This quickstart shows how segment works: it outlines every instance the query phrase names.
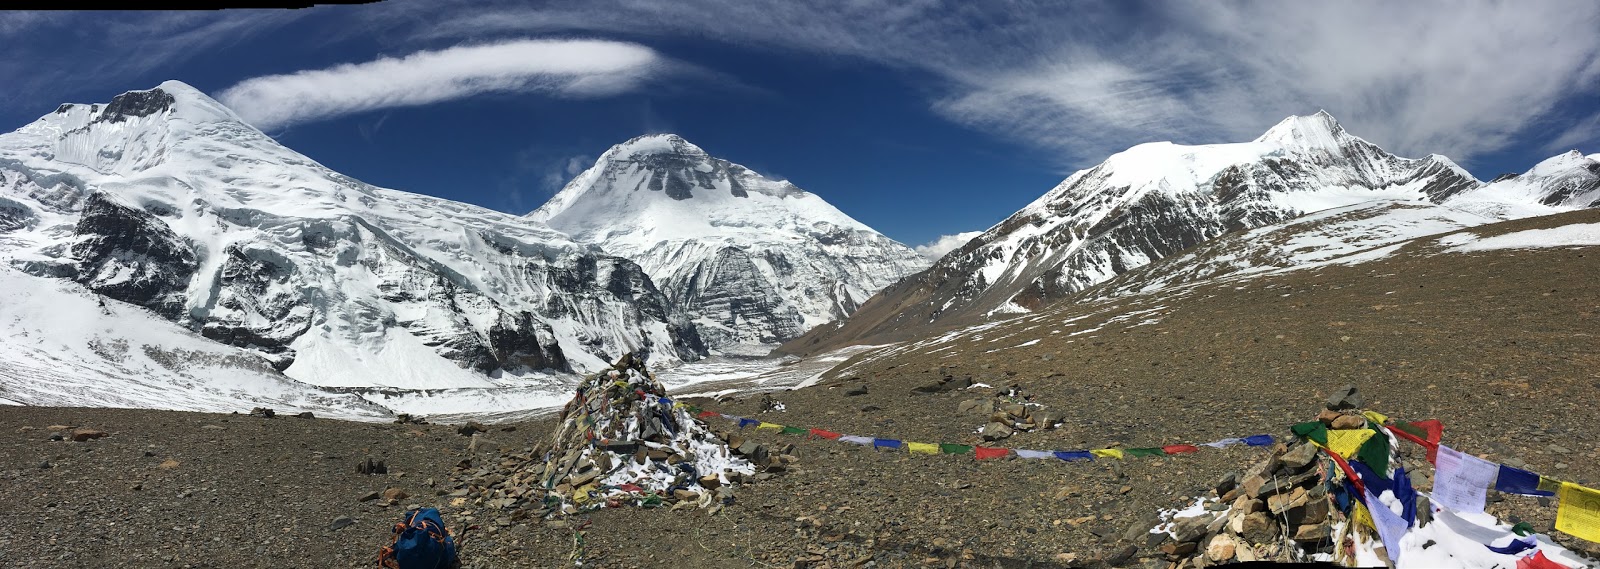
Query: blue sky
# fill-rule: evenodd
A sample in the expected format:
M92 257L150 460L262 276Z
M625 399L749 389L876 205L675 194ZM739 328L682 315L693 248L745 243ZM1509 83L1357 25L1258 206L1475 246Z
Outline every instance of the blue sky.
M1201 143L1248 141L1285 116L1327 109L1352 132L1404 156L1444 153L1484 180L1571 148L1600 153L1600 6L1593 2L1327 3L804 1L760 3L737 0L594 0L518 3L390 0L375 4L298 10L140 13L1 12L0 128L15 129L67 102L103 102L118 93L177 78L216 96L281 142L341 172L377 184L520 213L533 209L609 146L642 133L675 132L719 156L795 183L890 236L913 245L958 232L984 229L1042 194L1071 172L1134 144L1156 140Z

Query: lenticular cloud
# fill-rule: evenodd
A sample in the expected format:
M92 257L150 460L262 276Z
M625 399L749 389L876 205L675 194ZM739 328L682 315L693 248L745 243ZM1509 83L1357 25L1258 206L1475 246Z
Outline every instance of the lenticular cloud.
M662 59L650 48L631 43L593 40L526 40L424 51L397 58L386 57L367 62L246 79L222 92L217 98L255 126L264 129L374 109L421 105L492 92L544 92L562 96L603 96L627 91L655 70Z

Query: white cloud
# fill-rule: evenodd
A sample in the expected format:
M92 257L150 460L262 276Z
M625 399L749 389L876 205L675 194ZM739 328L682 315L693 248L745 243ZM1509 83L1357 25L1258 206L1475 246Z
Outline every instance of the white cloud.
M1523 137L1548 135L1538 127L1564 102L1594 100L1600 89L1600 3L1581 0L1542 2L1387 2L1371 0L1331 3L1234 2L1061 4L1023 0L950 4L936 0L754 3L732 0L641 1L637 0L555 0L536 9L511 7L465 8L438 22L409 30L417 37L477 37L484 34L569 32L707 38L749 47L853 58L935 79L928 101L933 111L954 121L1016 140L1060 156L1064 165L1083 166L1134 144L1154 140L1200 143L1249 140L1288 115L1329 110L1352 131L1394 152L1416 156L1437 152L1465 161L1504 148Z
M367 62L247 79L221 92L218 99L260 129L270 129L298 122L384 108L416 106L492 92L538 92L571 97L597 97L628 91L657 71L665 61L649 48L631 43L591 40L523 40L482 45L460 46L434 51L423 51L397 58L386 57Z
M953 235L943 235L928 243L914 247L915 251L931 261L935 261L952 251L959 248L984 232L978 231L957 233Z

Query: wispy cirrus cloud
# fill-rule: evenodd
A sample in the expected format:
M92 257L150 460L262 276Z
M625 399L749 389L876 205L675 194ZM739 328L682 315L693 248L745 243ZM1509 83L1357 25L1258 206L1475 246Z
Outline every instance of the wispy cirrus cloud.
M537 92L566 97L604 96L629 90L658 70L666 61L649 48L633 43L596 40L522 40L478 45L465 45L319 69L246 79L220 92L219 99L258 128L272 129L300 122L378 109L422 105L494 92Z
M1335 3L1225 2L1190 3L1164 2L1059 3L1020 0L985 2L857 0L843 3L801 0L772 4L724 0L687 0L668 3L637 0L555 0L536 8L503 5L459 4L442 20L408 28L399 14L427 8L407 4L383 17L390 27L423 39L479 37L507 34L584 32L638 38L704 38L747 47L856 59L934 79L926 104L942 117L1061 155L1064 163L1081 165L1145 140L1224 142L1250 139L1287 115L1329 110L1353 132L1402 154L1444 153L1465 161L1512 144L1564 103L1600 94L1600 4L1585 1L1402 3L1361 0Z

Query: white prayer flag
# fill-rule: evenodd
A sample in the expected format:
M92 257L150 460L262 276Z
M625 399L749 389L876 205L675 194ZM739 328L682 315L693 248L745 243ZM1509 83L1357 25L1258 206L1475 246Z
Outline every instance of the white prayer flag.
M1048 459L1055 458L1054 452L1048 451L1039 451L1033 450L1013 449L1019 458L1036 459Z
M1410 526L1403 517L1395 513L1368 489L1365 494L1367 508L1372 517L1391 563L1397 565L1400 557L1401 551L1399 544L1402 538L1409 532Z
M1438 449L1434 485L1432 496L1437 503L1446 508L1465 513L1482 513L1485 505L1487 489L1493 485L1499 470L1498 465L1455 450L1441 444Z

